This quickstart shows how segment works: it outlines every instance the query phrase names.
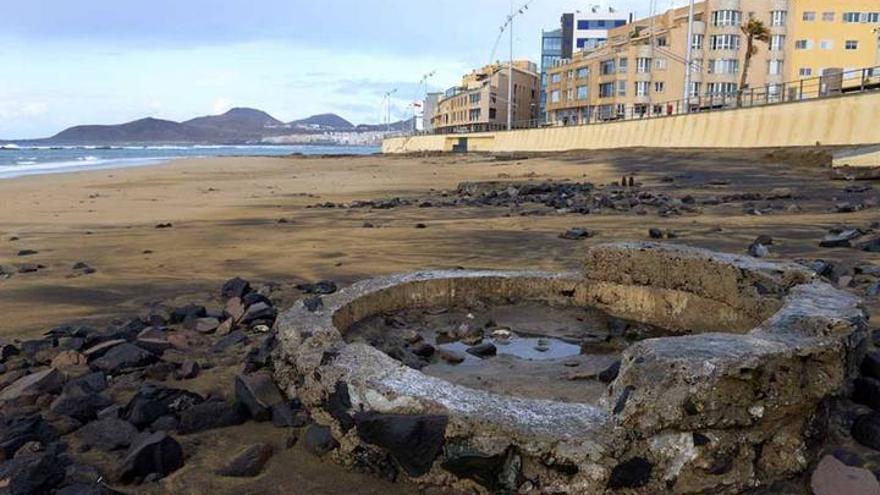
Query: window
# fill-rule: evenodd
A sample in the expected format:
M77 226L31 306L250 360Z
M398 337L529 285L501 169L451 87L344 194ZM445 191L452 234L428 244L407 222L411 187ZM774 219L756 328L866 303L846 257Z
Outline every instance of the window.
M577 78L580 79L584 79L588 77L589 75L589 68L584 67L577 70Z
M561 73L555 73L551 75L551 83L555 84L561 82Z
M663 93L665 90L665 83L663 82L654 82L654 92L657 93Z
M702 50L703 45L704 35L700 34L693 34L691 42L691 48L694 50Z
M799 71L799 76L803 77L807 77L812 76L812 69L810 68L800 68Z
M490 108L489 111L489 119L496 119L497 115L497 112L495 108Z
M561 60L561 56L544 56L542 59L542 67L546 69L554 66Z
M691 72L695 73L699 73L702 72L703 64L703 60L701 59L693 59L690 66L691 68Z
M567 73L567 78L569 79L573 79L575 74L574 70L569 70Z
M740 46L740 35L725 34L720 35L714 35L710 37L710 48L713 50L738 50Z
M580 100L584 100L588 99L588 86L584 85L582 86L578 86L577 89L577 99Z
M641 97L648 96L649 88L649 82L645 81L636 81L635 84L635 95Z
M619 80L617 83L617 90L618 96L626 96L626 91L627 81L625 80Z
M709 63L708 73L713 74L737 74L739 71L739 59L712 59Z
M569 102L570 101L574 100L574 91L571 89L570 89L566 91L566 98Z
M690 82L689 96L693 97L695 96L699 96L701 89L701 83L699 82Z
M599 85L599 97L603 98L614 97L614 90L615 86L614 83L604 83Z
M737 26L741 24L742 20L742 15L740 11L732 10L719 10L712 13L712 24L715 26Z
M835 12L823 12L822 16L822 20L825 22L833 22L835 18Z
M812 40L808 40L804 39L806 40L797 40L795 43L795 49L798 50L803 50L812 49Z
M618 60L618 72L620 73L624 73L628 72L628 58L623 57Z
M816 20L816 12L812 11L805 11L803 14L803 21L811 22Z
M859 44L858 40L847 40L845 43L845 49L848 50L857 50L859 46Z
M668 42L667 38L665 36L656 38L656 46L660 47L664 47L668 46Z
M545 37L543 40L543 49L545 52L552 51L562 51L562 39L557 37Z
M825 50L829 50L833 49L834 44L833 40L821 40L820 43L820 49Z
M783 72L783 61L774 59L768 61L768 75L781 75Z
M844 12L843 15L843 22L846 23L858 23L859 21L860 16L858 12Z
M737 84L733 83L708 83L707 93L711 95L717 95L732 94L737 91Z
M785 35L772 35L770 42L770 50L780 51L784 49L785 41Z
M771 11L771 26L777 27L781 26L785 26L787 22L787 11Z
M600 71L602 75L607 75L615 73L615 59L610 60L605 60L600 63Z
M638 73L646 73L650 72L651 66L651 58L637 58L637 62L636 71Z
M551 101L552 103L556 103L560 102L561 97L561 93L559 90L555 90L551 92Z
M479 104L481 99L481 94L479 93L474 93L469 96L469 100L470 104Z
M654 69L657 70L666 70L666 68L667 64L666 59L661 58L657 58L655 59L654 60Z
M880 12L843 12L843 23L880 23Z
M468 117L469 117L469 121L476 121L480 120L481 114L481 109L470 109Z

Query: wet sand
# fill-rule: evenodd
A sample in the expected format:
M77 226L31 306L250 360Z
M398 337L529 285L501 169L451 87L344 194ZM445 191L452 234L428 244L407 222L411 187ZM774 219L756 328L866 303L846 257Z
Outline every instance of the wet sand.
M300 296L294 284L330 278L343 285L365 277L417 270L453 267L558 270L578 269L582 249L594 243L647 239L650 226L677 232L674 242L740 253L761 233L774 237L770 258L820 258L837 262L877 261L877 255L847 248L823 250L817 244L830 227L845 223L864 227L880 219L876 206L852 213L835 213L834 202L850 199L877 200L878 190L857 194L845 193L846 183L828 181L827 169L760 151L669 152L634 150L614 152L586 152L500 161L488 156L195 159L152 167L19 178L0 181L0 266L9 267L24 263L45 265L45 269L0 280L0 338L33 336L61 323L83 322L97 325L145 311L152 304L211 300L224 280L238 275L255 282L278 282L281 308ZM420 208L416 206L386 209L308 208L318 203L401 197L440 197L464 181L509 180L564 180L602 184L618 181L622 175L635 175L644 189L702 196L790 188L800 198L778 201L786 208L755 216L743 204L706 207L703 213L669 217L613 212L527 216L503 207ZM231 438L221 430L200 435L196 456L164 485L180 493L271 493L281 486L296 487L296 493L407 493L408 488L344 470L307 456L298 446L275 455L266 474L254 480L227 481L208 474L235 444L273 438L274 430L264 425L245 425ZM558 235L573 226L595 230L596 236L582 241L561 240ZM97 270L86 275L72 267L82 261ZM879 308L875 297L867 303L875 319ZM231 378L218 376L210 388ZM36 254L18 256L25 249Z

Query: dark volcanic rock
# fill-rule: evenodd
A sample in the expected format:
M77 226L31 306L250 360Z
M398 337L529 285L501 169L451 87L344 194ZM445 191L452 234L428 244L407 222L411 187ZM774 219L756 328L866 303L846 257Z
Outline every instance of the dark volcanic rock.
M97 393L82 393L65 391L52 402L50 409L55 414L71 417L83 423L96 419L99 411L113 404L113 401L104 395Z
M4 420L0 425L0 458L5 459L9 459L25 444L29 442L39 442L45 445L55 440L57 435L55 429L40 416L21 416Z
M49 493L64 480L65 472L65 467L63 462L50 452L30 454L15 457L0 464L0 491L5 494L16 495L25 495Z
M653 228L649 229L649 237L652 239L663 239L664 235L662 230L657 228Z
M442 465L443 469L452 473L459 477L473 480L485 487L492 493L511 493L515 491L515 483L519 473L511 468L515 468L514 463L509 462L512 448L506 453L498 455L488 455L469 446L452 444L445 447L445 458ZM514 483L510 483L511 479Z
M240 322L244 325L249 325L257 322L264 321L273 322L277 316L277 309L263 302L259 302L249 306L242 317Z
M466 352L475 356L482 358L484 358L496 355L497 349L495 345L489 342L485 342L466 349Z
M178 442L164 432L158 432L151 434L145 434L136 439L122 461L117 473L118 479L123 482L129 482L146 477L153 474L163 477L182 467L184 463L182 448Z
M272 409L272 422L274 426L281 428L289 428L287 427L299 428L306 425L311 421L308 412L303 409L301 403L297 400L292 401L286 401L275 405Z
M852 247L852 241L858 238L862 235L857 229L845 229L837 232L833 232L825 236L820 243L820 247L830 248L845 247Z
M258 443L240 450L229 463L218 471L219 475L231 477L253 477L258 475L274 453L271 445L266 443Z
M117 373L135 368L139 368L147 366L157 361L158 357L154 354L133 344L128 343L124 343L110 349L106 354L90 363L91 369Z
M599 373L598 378L602 383L609 384L616 379L619 373L621 361L616 361L606 369Z
M24 256L29 256L33 255L38 254L38 251L29 249L25 249L18 251L17 256L23 257Z
M207 316L207 311L205 307L200 305L189 305L173 309L168 320L172 324L179 324L184 322L187 320L195 319Z
M871 378L880 380L880 351L873 351L867 352L861 364L860 369L861 374Z
M183 362L180 367L177 373L177 378L181 380L187 380L195 378L199 375L201 369L199 364L195 361L187 359Z
M560 233L560 238L568 240L581 240L593 237L595 233L587 229L583 228L572 228L561 234Z
M209 400L188 408L180 413L180 420L178 424L178 432L182 434L189 434L241 424L245 421L246 416L238 405L222 400Z
M339 447L339 443L333 438L330 428L316 423L313 423L306 429L302 439L304 448L310 453L316 456L320 457Z
M319 295L326 295L335 293L337 290L337 286L335 282L326 280L311 284L300 284L295 287L306 294Z
M870 413L859 416L855 421L851 430L852 437L859 443L872 449L880 451L880 414L876 413Z
M227 299L235 297L242 298L243 296L251 291L250 283L242 278L237 277L225 282L221 290L221 296Z
M54 368L49 368L42 371L26 375L4 388L0 394L0 401L14 400L22 398L54 393L58 392L62 388L65 378L61 372Z
M248 340L247 336L241 331L237 330L230 333L216 342L212 348L213 352L218 353L224 352L230 348L246 344Z
M853 383L853 387L852 400L857 403L869 406L876 411L880 411L880 381L873 378L863 377L857 377Z
M445 432L448 418L444 416L414 416L369 413L355 415L355 423L358 435L365 442L386 449L409 476L417 477L427 473L442 450L445 442Z
M145 384L140 389L131 399L122 411L122 417L139 428L145 428L162 416L171 415L176 415L203 401L202 397L197 394L188 391L163 387L157 385Z
M139 431L131 423L117 418L107 418L89 423L77 431L76 435L86 444L92 447L105 451L113 451L129 447L133 439L137 437Z
M649 481L653 466L649 461L641 457L636 457L616 466L612 471L608 484L608 488L612 489L637 488L646 485Z
M268 421L272 415L272 407L284 401L282 396L270 374L265 372L258 372L247 375L237 375L235 379L235 390L236 402L242 406L252 418L258 421Z
M314 297L307 298L303 300L303 304L308 311L312 312L316 312L323 308L323 302L320 296L312 296Z

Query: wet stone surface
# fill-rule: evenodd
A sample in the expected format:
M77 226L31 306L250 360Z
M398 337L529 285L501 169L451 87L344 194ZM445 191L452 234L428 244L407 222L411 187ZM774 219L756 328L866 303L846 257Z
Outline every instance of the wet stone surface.
M618 361L623 350L636 341L664 335L660 328L620 319L593 308L551 306L540 302L512 302L508 304L488 305L480 304L464 307L412 309L369 317L353 325L345 335L347 342L369 344L408 366L429 375L468 387L516 397L574 402L596 403L606 389L599 376Z

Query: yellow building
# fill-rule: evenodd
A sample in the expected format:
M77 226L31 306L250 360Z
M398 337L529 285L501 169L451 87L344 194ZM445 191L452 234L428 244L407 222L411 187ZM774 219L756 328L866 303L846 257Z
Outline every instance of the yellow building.
M548 71L547 104L548 122L558 125L578 124L592 121L672 114L724 106L761 104L813 96L834 87L846 87L847 80L858 77L858 71L848 74L834 86L832 73L840 80L840 71L878 65L878 15L880 0L707 0L696 4L691 36L688 41L688 8L678 8L610 30L607 45L563 61ZM769 30L769 42L756 41L757 53L751 58L746 85L742 85L747 40L741 29L752 18L760 20ZM791 81L824 75L828 77L804 82L804 87ZM686 71L689 43L691 50L690 77L686 82ZM819 7L834 3L834 7Z
M463 76L461 85L448 89L436 105L432 121L434 132L441 133L454 132L497 130L505 127L507 122L508 94L509 87L508 80L508 64L493 64ZM527 127L536 119L539 99L539 78L536 65L532 62L523 60L513 62L513 122L516 127Z

